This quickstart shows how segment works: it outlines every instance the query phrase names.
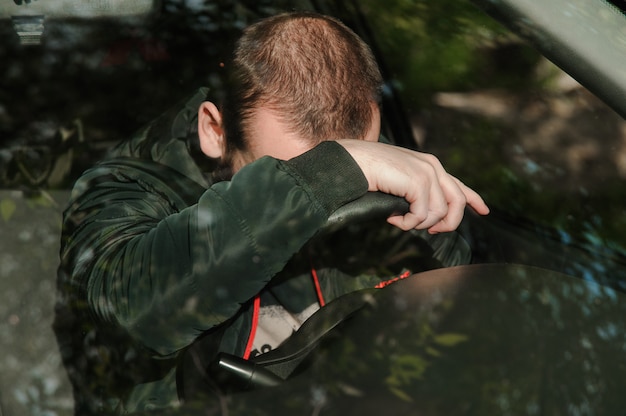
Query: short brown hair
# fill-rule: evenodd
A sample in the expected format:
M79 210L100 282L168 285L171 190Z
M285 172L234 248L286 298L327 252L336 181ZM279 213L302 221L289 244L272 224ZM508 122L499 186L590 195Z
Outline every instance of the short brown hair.
M231 83L222 109L227 142L232 150L246 150L248 130L247 122L254 109L264 107L274 111L291 131L306 140L316 143L326 140L349 138L358 139L364 138L371 125L373 115L372 106L381 102L382 79L378 66L370 49L362 39L340 21L331 17L309 12L295 12L282 14L265 19L247 28L236 45L231 71Z

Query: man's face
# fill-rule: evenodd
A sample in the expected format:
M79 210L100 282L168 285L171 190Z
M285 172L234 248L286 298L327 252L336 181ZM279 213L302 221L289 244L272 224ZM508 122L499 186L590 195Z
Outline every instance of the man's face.
M291 132L273 111L263 108L259 108L253 114L250 119L247 141L248 145L248 150L244 152L238 152L233 155L232 162L233 172L236 172L244 166L264 156L270 156L282 160L288 160L314 148L315 144L299 137L295 133ZM377 106L374 106L371 126L364 139L370 141L377 141L380 134L380 113Z

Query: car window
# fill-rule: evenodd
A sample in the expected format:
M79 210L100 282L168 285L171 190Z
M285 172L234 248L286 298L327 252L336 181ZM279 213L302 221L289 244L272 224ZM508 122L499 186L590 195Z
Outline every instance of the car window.
M371 45L383 69L385 80L383 133L391 142L437 155L446 169L480 193L492 209L490 216L481 219L468 212L459 232L471 248L472 263L514 263L536 266L605 285L621 293L626 287L626 187L626 123L621 112L608 105L613 101L590 89L551 61L524 34L506 27L503 18L494 19L473 3L464 1L362 1L356 2L264 0L223 2L166 0L140 3L149 9L119 17L100 11L98 16L54 16L50 4L64 5L53 10L72 10L73 1L33 0L2 3L0 22L0 268L0 414L69 415L74 407L72 392L51 327L54 311L61 217L75 179L117 144L201 86L208 86L217 98L224 94L224 64L241 29L261 17L292 9L314 10L340 17ZM394 384L423 363L403 350L407 363L399 362L387 380L395 398L406 406L406 391ZM424 356L463 344L463 334L428 334L419 346ZM626 44L626 21L617 1L615 9L600 9L606 20L621 22L621 30L613 35L619 52ZM598 333L610 335L624 323L612 316L598 325ZM12 17L21 8L28 11L20 18ZM357 395L347 384L336 387ZM319 399L321 389L309 393Z
M476 257L477 261L520 261L546 265L581 277L606 281L608 274L614 285L624 286L625 225L623 212L624 142L626 127L623 117L538 51L537 47L488 16L472 3L439 4L391 2L382 10L373 3L361 5L374 34L379 34L377 47L388 66L391 79L403 103L416 147L440 156L446 167L472 187L480 190L495 211L490 219L515 224L516 231L511 230L510 239L537 238L541 247L512 250L501 256L496 254L496 242L488 242L486 251ZM615 10L598 13L600 22L616 22L615 42L624 42L624 15ZM566 14L587 13L587 9L573 2ZM581 63L573 59L566 66L575 74ZM590 21L582 20L582 32L594 32ZM573 248L569 253L554 248L557 244ZM622 49L606 51L607 60ZM486 239L499 240L497 235L484 235Z

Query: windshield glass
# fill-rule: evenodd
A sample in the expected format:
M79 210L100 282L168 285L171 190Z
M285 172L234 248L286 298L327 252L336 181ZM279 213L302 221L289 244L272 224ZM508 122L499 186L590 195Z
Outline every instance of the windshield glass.
M436 155L446 170L478 192L490 206L491 214L483 218L468 210L450 246L422 237L418 245L391 233L392 244L360 231L325 241L324 254L351 271L370 263L387 273L408 258L424 261L424 240L435 261L428 261L423 270L450 265L447 259L462 259L463 265L514 264L538 268L479 269L509 278L494 296L419 286L429 299L407 298L402 305L429 311L390 328L379 321L360 322L342 332L355 341L380 328L381 345L392 350L398 342L397 361L364 351L364 362L342 361L342 365L324 367L315 374L321 381L313 387L301 381L289 386L315 408L333 394L360 398L370 377L379 381L389 395L378 400L401 409L429 394L411 393L431 383L433 393L446 391L446 379L461 372L474 347L495 344L505 327L525 328L509 336L539 337L555 328L535 324L550 317L565 335L579 331L580 350L562 352L589 362L588 372L574 372L575 392L586 400L557 397L581 415L599 404L587 399L599 390L614 392L602 382L618 379L624 365L624 321L618 313L626 283L626 123L620 109L610 107L616 100L599 85L586 88L578 57L544 55L550 44L541 27L504 9L486 14L483 2L457 1L318 1L280 0L217 2L198 0L139 1L126 11L119 2L91 2L93 7L77 8L71 0L6 1L0 8L0 303L0 414L70 415L77 405L52 324L55 313L62 217L75 181L112 149L203 86L217 103L226 95L226 66L241 30L261 18L294 9L315 11L339 18L369 44L383 72L382 133L386 141ZM468 363L469 375L456 403L472 399L471 383L484 387L488 411L540 413L540 401L521 403L536 392L528 387L537 379L520 377L493 386L491 373L478 371L484 363ZM605 21L618 27L605 55L620 54L626 46L626 20L617 0L612 8L597 7L597 16L586 18L574 1L564 12L583 22ZM281 402L286 393L276 390L264 399L262 390L251 395L251 401ZM328 346L332 354L350 356L359 343ZM414 356L403 342L405 324L421 336L404 340L417 344ZM435 357L453 350L462 358L435 366ZM560 340L548 338L536 354L558 354L550 347ZM459 310L479 304L476 317L466 319ZM541 276L550 284L526 287L527 278ZM511 302L521 308L501 320ZM586 347L597 342L610 342L606 350ZM384 314L403 314L405 309L386 308ZM574 283L556 284L565 275L575 278ZM592 72L600 84L611 75ZM284 401L284 414L294 414L289 401ZM584 329L567 327L573 321L584 322ZM355 240L367 247L353 254ZM622 404L617 398L602 409ZM525 370L525 363L516 363L515 371ZM506 390L518 381L522 388ZM491 327L480 324L489 317ZM593 382L582 382L593 373ZM593 34L593 24L584 29ZM448 411L468 410L461 406Z

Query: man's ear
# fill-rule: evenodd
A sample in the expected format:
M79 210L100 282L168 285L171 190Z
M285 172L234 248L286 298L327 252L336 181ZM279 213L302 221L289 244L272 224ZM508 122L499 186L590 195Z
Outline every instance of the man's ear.
M222 117L217 107L212 102L206 101L200 105L198 112L198 133L202 152L207 156L213 158L218 158L223 156L225 150L224 135L224 131L222 127Z

